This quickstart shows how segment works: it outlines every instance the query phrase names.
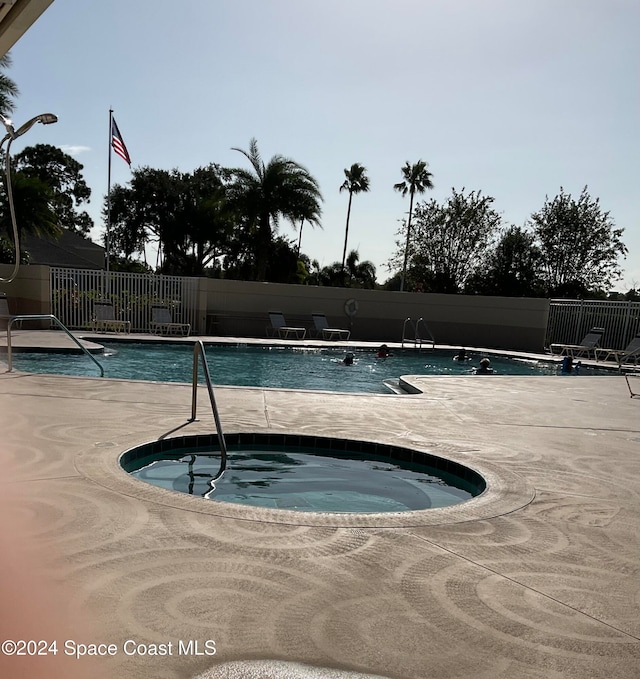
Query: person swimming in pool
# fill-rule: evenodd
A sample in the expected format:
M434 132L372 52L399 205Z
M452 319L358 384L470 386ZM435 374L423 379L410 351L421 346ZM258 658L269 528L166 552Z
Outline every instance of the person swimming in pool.
M493 368L490 367L490 359L484 357L480 362L480 366L476 369L474 374L493 374L494 372Z
M347 352L342 362L344 365L348 366L352 366L354 363L354 356L353 352Z
M471 359L468 355L467 357L466 349L461 347L457 354L453 357L453 360L458 361L466 361Z
M377 352L377 358L386 358L392 356L387 345L386 344L382 344L379 348Z

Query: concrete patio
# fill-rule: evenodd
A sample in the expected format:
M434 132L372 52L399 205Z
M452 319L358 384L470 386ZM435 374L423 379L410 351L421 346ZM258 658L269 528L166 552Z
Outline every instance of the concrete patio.
M161 437L212 431L212 420L204 390L200 398L200 421L184 426L190 414L191 388L187 385L6 373L0 366L0 464L15 471L2 486L18 495L10 510L27 521L29 537L47 577L70 592L61 616L89 622L79 631L81 643L114 643L118 653L98 661L109 677L183 679L209 671L209 677L302 677L286 665L242 665L245 660L293 661L316 667L406 679L637 679L640 662L640 398L631 398L624 377L415 377L408 380L424 393L404 396L362 395L226 387L215 390L223 425L227 431L277 431L364 439L411 447L460 461L481 471L490 484L486 494L456 507L403 514L363 515L310 514L227 505L159 489L134 480L118 467L118 455L135 445ZM127 639L146 645L193 640L201 652L208 640L215 640L215 656L190 651L159 656L125 653ZM322 668L313 677L339 677Z

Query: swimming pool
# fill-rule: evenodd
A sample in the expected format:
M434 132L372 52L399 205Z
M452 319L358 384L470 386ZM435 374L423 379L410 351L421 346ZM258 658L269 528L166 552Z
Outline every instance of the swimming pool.
M238 433L226 435L228 453L227 467L220 477L220 449L215 435L188 436L152 442L127 451L120 457L121 466L134 477L156 486L212 500L269 508L309 512L360 513L403 512L453 506L478 495L487 487L484 479L475 471L459 463L415 450L371 442L310 436L255 433Z
M482 354L470 352L471 361L461 362L452 360L453 351L435 351L395 350L390 358L378 359L375 351L356 350L354 365L346 366L342 363L345 353L344 349L335 349L207 344L206 353L213 384L226 385L336 391L351 393L390 393L384 380L397 381L401 375L469 375L472 367L478 365ZM117 343L105 344L105 354L96 356L105 368L105 377L142 380L189 383L192 378L193 345L161 343ZM15 353L13 366L20 371L84 376L95 375L97 369L85 355L45 353ZM497 375L557 375L560 369L556 363L491 355L491 364Z

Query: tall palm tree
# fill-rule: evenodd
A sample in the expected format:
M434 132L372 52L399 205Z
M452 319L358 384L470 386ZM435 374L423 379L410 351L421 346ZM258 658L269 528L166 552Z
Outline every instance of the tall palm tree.
M361 192L365 192L369 191L370 180L366 174L366 168L359 163L355 163L348 169L344 169L344 173L346 178L344 182L340 187L340 192L345 191L349 191L349 198L345 232L345 237L341 269L344 273L347 248L348 235L352 196Z
M3 71L7 69L12 65L12 61L10 55L6 54L0 57L0 113L7 118L14 108L14 104L13 100L19 93L17 86Z
M404 197L408 192L410 195L410 202L403 267L400 287L400 291L403 291L406 274L410 239L411 222L413 206L414 196L416 192L420 194L424 193L428 189L432 189L434 186L431 180L432 174L427 170L428 164L424 161L420 160L412 166L407 161L402 169L403 181L394 185L394 189L401 192Z
M251 139L248 151L237 148L232 149L240 152L249 160L253 171L240 168L235 168L230 171L234 181L229 188L230 199L242 213L249 229L255 231L256 279L263 280L266 273L268 252L273 233L277 229L280 216L294 223L303 219L312 224L320 225L321 204L322 198L317 181L306 168L291 159L278 155L273 156L266 165L258 152L257 140Z

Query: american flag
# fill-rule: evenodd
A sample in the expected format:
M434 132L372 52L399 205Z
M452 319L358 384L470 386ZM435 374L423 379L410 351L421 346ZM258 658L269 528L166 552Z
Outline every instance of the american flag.
M125 144L114 118L112 118L112 127L111 131L112 141L112 146L116 154L120 156L131 167L131 160Z

